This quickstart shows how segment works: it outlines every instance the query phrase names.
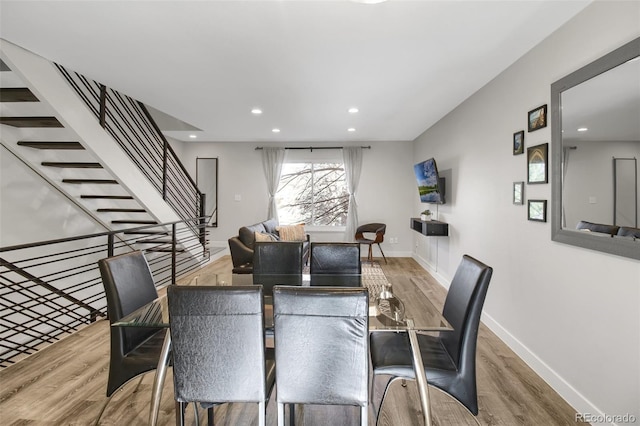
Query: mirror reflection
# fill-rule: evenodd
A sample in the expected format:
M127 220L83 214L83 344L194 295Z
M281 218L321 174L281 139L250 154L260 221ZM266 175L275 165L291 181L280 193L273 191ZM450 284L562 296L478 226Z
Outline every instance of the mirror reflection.
M564 228L575 229L581 221L620 226L638 227L638 201L636 159L640 157L640 58L635 58L561 93L562 117L563 170L563 219L562 224Z
M217 214L217 191L218 169L218 158L196 158L196 183L199 189L205 195L205 215L208 217L207 226L214 227L218 227Z
M640 156L640 37L556 82L551 86L552 132L552 240L633 258L640 259L640 204L638 174L638 160Z

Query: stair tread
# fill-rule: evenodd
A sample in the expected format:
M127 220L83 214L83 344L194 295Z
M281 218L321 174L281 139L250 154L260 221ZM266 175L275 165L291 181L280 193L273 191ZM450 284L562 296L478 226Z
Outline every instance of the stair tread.
M153 220L112 220L111 223L116 224L149 224L154 225L152 224L157 224L157 222Z
M80 198L83 199L130 199L134 199L132 196L128 195L92 195L86 194L88 195L81 195Z
M63 183L78 184L86 183L101 184L117 184L119 183L115 180L105 179L63 179L62 181Z
M144 209L136 208L100 208L96 210L99 212L121 212L140 213L144 213L148 212Z
M103 168L102 164L95 162L42 162L41 165L50 167L69 168Z
M137 231L124 231L123 234L132 235L168 235L168 231L158 231L144 230L141 230Z
M0 117L0 124L4 124L9 125L14 127L27 128L42 128L40 127L49 128L60 128L64 127L58 120L56 117L50 116L44 116L42 117Z
M0 102L38 102L38 99L29 88L23 87L18 88L0 88Z
M16 145L23 146L38 149L47 149L70 150L82 150L86 149L78 142L72 141L62 141L58 142L54 141L19 141Z

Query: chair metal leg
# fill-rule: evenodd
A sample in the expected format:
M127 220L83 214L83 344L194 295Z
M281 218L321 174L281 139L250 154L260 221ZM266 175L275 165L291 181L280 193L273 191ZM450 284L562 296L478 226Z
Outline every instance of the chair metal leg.
M207 425L210 426L214 426L214 407L212 406L207 409L207 421L208 419Z
M368 426L368 405L364 405L366 406L361 407L361 426Z
M186 403L176 401L175 403L176 421L176 425L183 426L184 426L185 422L185 417Z
M260 402L259 403L259 425L261 426L265 426L266 422L266 405L264 401Z
M368 260L371 264L373 262L372 245L373 244L369 244L368 256Z
M277 402L277 422L278 426L285 426L284 418L285 412L284 407L284 403Z

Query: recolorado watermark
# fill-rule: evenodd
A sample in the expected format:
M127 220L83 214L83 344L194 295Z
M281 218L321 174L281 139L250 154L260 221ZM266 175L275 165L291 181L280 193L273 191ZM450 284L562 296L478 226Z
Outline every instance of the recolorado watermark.
M612 414L614 415L606 414L580 413L576 413L575 417L575 421L579 423L589 423L593 424L602 423L607 423L626 424L635 423L637 419L635 415L627 413L625 414Z

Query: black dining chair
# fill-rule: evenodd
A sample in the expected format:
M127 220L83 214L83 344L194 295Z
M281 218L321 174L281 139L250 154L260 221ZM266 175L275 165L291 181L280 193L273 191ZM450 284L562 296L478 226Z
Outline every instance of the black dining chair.
M265 294L270 294L272 286L277 284L298 285L302 285L303 257L303 242L297 241L280 241L276 242L256 242L254 247L253 262L253 283L265 286Z
M171 286L167 289L173 359L174 391L176 402L176 424L183 425L185 409L188 403L202 403L208 407L209 424L213 424L213 404L231 402L254 402L259 404L259 424L264 426L266 417L266 404L274 385L275 375L274 353L272 349L265 349L263 290L262 286Z
M330 286L353 287L361 286L361 281L362 267L360 253L360 246L358 243L322 242L312 242L310 249L310 286Z
M356 230L355 239L356 243L368 245L368 253L367 260L373 263L372 245L377 244L386 264L387 260L385 256L380 243L384 242L384 237L386 230L386 224L380 223L370 223L361 225Z
M457 269L447 294L443 310L443 315L454 329L450 331L444 331L436 335L418 335L418 340L428 384L435 386L452 396L461 403L475 416L478 412L476 377L476 348L478 331L482 309L492 274L492 268L465 254ZM407 333L379 332L371 332L370 343L374 377L381 375L389 375L377 412L379 412L391 382L396 379L415 379L410 345Z
M139 251L134 251L99 260L98 264L104 286L107 302L107 310L110 324L112 324L158 297L153 277L143 253ZM111 326L110 331L110 351L109 370L106 397L111 397L114 392L130 380L142 374L156 369L166 333L165 328L115 327Z
M339 405L350 405L360 407L362 425L368 425L369 382L368 319L368 294L365 288L276 286L273 290L276 362L278 366L276 370L278 418L278 426L284 426L285 404L289 404L292 413L296 404Z
M360 245L357 243L311 242L310 274L361 274L362 270L360 252Z

